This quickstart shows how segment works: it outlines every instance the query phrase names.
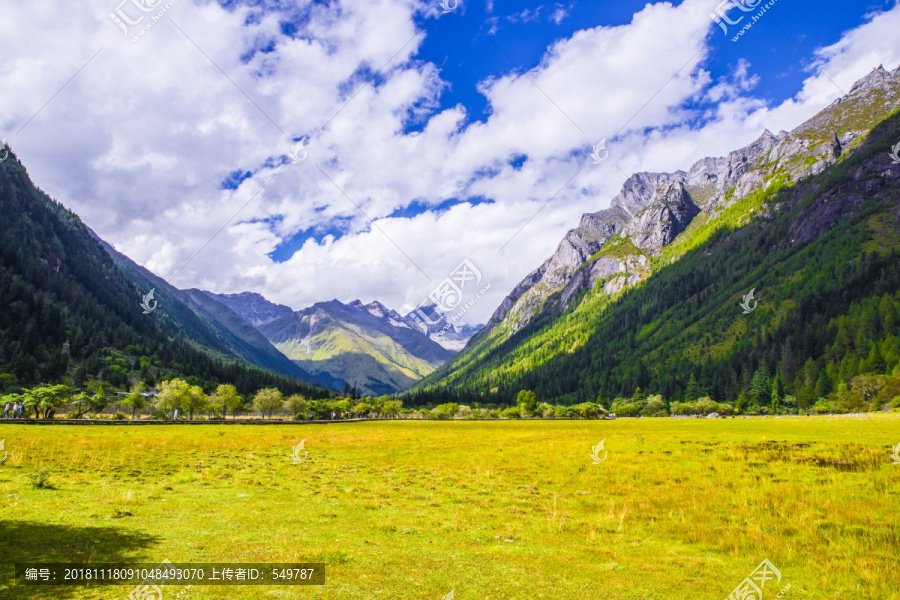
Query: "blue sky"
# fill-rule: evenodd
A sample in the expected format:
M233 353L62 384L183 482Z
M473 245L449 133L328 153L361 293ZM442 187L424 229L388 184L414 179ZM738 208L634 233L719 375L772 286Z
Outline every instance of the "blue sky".
M551 45L583 29L627 25L638 11L646 5L646 1L608 0L553 2L529 0L494 0L460 3L458 9L439 18L419 14L415 22L426 35L414 59L437 65L445 86L437 101L406 124L404 133L421 131L432 115L460 104L466 108L469 123L486 120L491 112L486 98L479 90L481 82L529 70L537 66ZM774 106L797 95L808 76L815 49L836 43L845 31L862 24L868 14L893 7L895 0L869 0L865 2L779 0L764 19L736 43L717 26L712 29L709 38L710 55L703 65L714 80L731 78L742 61L749 62L748 77L759 77L753 94ZM310 239L320 244L327 235L338 239L350 230L344 221L310 228L285 238L269 256L278 263L287 260ZM412 217L428 210L440 211L464 201L477 204L488 200L484 198L453 198L431 207L416 200L394 211L390 216ZM262 43L263 51L272 51L272 41ZM374 76L370 79L377 85L381 82ZM741 14L732 9L733 19ZM693 109L703 104L690 103ZM713 1L710 12L717 7Z
M645 6L647 0L574 0L567 2L549 2L530 0L495 0L489 4L479 1L461 5L464 15L451 14L441 19L422 18L417 21L428 35L417 57L440 66L442 78L449 82L448 89L441 95L440 108L448 108L459 102L467 107L473 120L484 120L488 109L484 96L477 91L479 83L489 78L503 76L515 70L514 62L522 68L529 69L537 65L553 41L569 37L578 30L602 26L615 26L629 23L635 13ZM809 65L814 49L836 43L845 31L861 24L867 14L892 7L894 0L823 0L819 1L779 0L765 20L754 27L751 36L736 43L717 28L710 33L711 56L704 66L715 79L729 76L742 58L752 63L751 73L761 78L756 94L774 105L797 94L808 74L804 68ZM556 9L563 9L567 15L557 23L550 18ZM526 11L537 16L525 21L520 16ZM711 13L717 2L710 2ZM461 19L466 27L458 26Z
M704 156L720 156L751 142L765 130L793 129L839 97L880 62L893 69L900 64L900 8L894 0L822 1L778 0L763 18L735 42L710 19L718 0L686 0L677 3L616 1L470 1L443 15L437 1L403 0L179 0L138 40L111 20L109 0L88 0L61 20L57 11L40 3L10 3L0 24L0 78L8 84L0 97L0 130L38 185L76 212L98 234L134 260L177 285L227 293L251 290L298 309L327 299L377 301L402 312L415 306L465 258L477 266L492 289L469 314L483 322L518 282L548 257L583 214L606 208L630 173L684 169ZM605 138L610 160L594 166L588 153ZM303 141L303 161L290 160L297 139ZM130 19L147 19L127 2Z

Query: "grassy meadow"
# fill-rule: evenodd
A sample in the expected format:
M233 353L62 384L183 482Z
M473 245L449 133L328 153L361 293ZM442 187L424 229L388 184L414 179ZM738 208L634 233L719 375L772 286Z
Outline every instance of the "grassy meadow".
M424 599L440 600L455 589L455 599L723 599L767 557L782 573L782 582L766 586L764 598L773 599L789 584L783 598L900 598L900 465L893 465L889 453L900 440L900 414L854 417L801 417L706 420L624 419L613 421L407 421L320 425L72 426L0 425L8 458L0 467L0 598L125 599L134 586L48 588L10 585L14 562L326 562L326 585L269 587L193 586L179 598ZM291 447L305 439L308 460L292 465ZM593 465L590 449L605 438L605 461ZM34 488L30 474L48 471L50 488Z

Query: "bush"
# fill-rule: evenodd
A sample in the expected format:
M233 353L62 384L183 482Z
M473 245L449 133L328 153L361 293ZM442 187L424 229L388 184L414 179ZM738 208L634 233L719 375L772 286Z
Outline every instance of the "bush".
M40 470L29 474L28 476L34 489L52 489L52 485L49 483L50 473L44 470Z
M567 418L571 417L571 412L569 407L561 406L555 406L553 409L554 418Z
M666 416L668 415L668 411L664 401L660 395L656 395L648 397L641 413L642 415L651 417Z
M460 419L470 419L473 415L473 410L468 406L464 405L460 405L456 414L455 413L455 418Z
M580 418L589 419L595 419L601 414L601 407L595 403L591 402L579 404L570 407L571 413Z
M695 414L706 415L718 412L719 406L717 403L708 397L699 398L694 404L696 412Z
M455 403L446 403L437 406L429 412L427 418L442 420L447 420L452 418L459 410L459 404Z
M639 411L637 405L630 403L622 403L616 402L611 406L610 412L617 415L617 417L633 417L638 415Z
M127 420L127 416L123 413L119 411L118 411L113 415L112 420L120 421L123 420Z
M717 412L721 415L730 415L734 414L734 407L732 404L724 403L718 403L718 408Z
M518 406L514 406L503 409L500 413L501 418L516 419L521 418L521 414L520 410Z

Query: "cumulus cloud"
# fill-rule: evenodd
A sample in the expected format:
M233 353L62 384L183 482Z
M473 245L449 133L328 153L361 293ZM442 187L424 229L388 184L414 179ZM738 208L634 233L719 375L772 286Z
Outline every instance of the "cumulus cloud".
M802 92L776 107L752 95L757 82L750 62L737 63L730 78L714 82L703 67L710 51L709 1L647 4L626 26L586 28L548 47L539 65L480 82L491 112L485 121L471 121L464 106L439 108L446 85L437 66L418 58L423 19L441 18L432 4L408 0L345 0L329 3L229 3L227 8L209 0L179 0L135 43L110 18L117 1L92 0L67 12L35 3L10 4L0 25L0 75L8 92L0 95L0 131L28 167L36 183L81 215L96 232L130 257L181 287L200 287L220 292L251 290L296 308L330 298L377 300L397 309L413 307L465 257L477 265L493 288L469 314L483 321L521 277L543 261L581 214L605 208L626 177L634 171L683 169L702 156L723 154L756 138L765 129L790 129L832 101L876 64L900 64L898 49L878 41L892 38L900 24L900 8L876 15L832 46L815 51ZM298 231L342 232L308 240L288 260L277 264L268 255ZM587 152L604 138L611 158L593 166ZM303 140L308 157L297 165L288 156L295 141ZM446 208L447 199L471 200ZM396 217L411 206L428 208Z

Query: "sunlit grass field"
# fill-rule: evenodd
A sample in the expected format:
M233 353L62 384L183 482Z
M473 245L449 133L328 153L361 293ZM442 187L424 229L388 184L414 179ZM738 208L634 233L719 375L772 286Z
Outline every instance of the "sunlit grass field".
M326 585L278 587L193 586L179 598L442 599L454 589L455 599L723 599L766 558L782 572L782 582L766 584L764 598L798 598L900 598L900 469L888 454L900 441L900 415L702 420L642 419L587 421L377 422L327 425L67 426L0 425L8 458L0 467L0 598L125 599L135 586L41 588L10 584L14 562L326 562ZM51 489L34 489L29 473L49 471ZM305 438L306 462L292 465L291 448ZM605 438L605 460L595 465L590 450Z

